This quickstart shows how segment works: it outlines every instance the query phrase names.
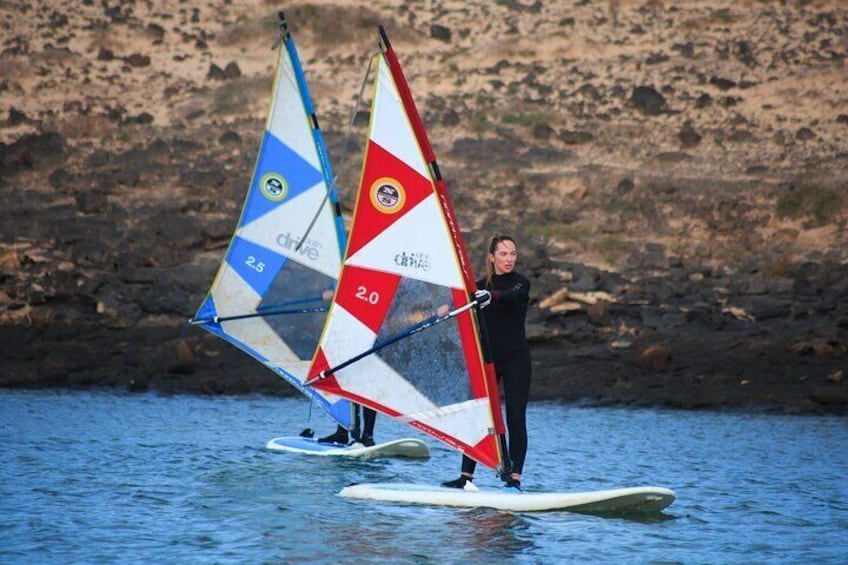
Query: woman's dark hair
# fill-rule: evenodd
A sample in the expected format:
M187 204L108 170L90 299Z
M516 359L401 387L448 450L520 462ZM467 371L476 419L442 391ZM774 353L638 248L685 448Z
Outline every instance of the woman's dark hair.
M486 256L486 284L487 288L491 284L492 278L494 275L494 262L488 257L495 253L498 244L504 241L512 242L517 247L515 240L511 236L505 235L495 235L491 239Z

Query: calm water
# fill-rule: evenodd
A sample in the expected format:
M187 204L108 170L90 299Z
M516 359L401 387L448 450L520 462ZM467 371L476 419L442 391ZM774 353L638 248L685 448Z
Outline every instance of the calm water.
M834 417L794 417L618 409L579 408L549 402L530 405L531 449L524 480L527 490L584 490L651 484L675 488L679 499L660 517L639 520L558 513L514 514L490 510L405 506L345 500L335 494L352 481L437 481L457 475L460 457L414 431L383 418L378 419L377 437L421 436L432 447L429 461L337 461L268 452L262 447L271 436L297 434L307 423L322 433L335 428L317 408L308 423L308 402L300 399L167 397L108 393L0 391L0 433L3 460L0 469L0 563L272 563L276 562L345 563L561 563L848 563L848 420ZM479 469L478 484L497 484L492 474Z

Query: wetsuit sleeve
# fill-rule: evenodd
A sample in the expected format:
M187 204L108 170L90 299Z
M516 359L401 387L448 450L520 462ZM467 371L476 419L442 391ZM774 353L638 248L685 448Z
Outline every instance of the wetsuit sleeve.
M511 288L507 290L495 291L492 292L492 297L494 301L505 305L524 305L529 303L529 298L530 282L526 279L522 279Z

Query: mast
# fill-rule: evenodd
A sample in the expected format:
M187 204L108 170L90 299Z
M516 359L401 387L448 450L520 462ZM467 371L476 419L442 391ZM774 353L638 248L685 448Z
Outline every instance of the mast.
M326 204L326 200L330 200L338 228L339 248L343 250L345 246L345 236L342 213L335 187L334 177L327 153L322 131L319 126L317 117L305 75L295 43L289 31L284 12L279 11L281 37L289 54L303 105L312 126L312 133L315 143L328 193L326 198L322 201L320 206L296 247L298 252L301 248L318 219L322 209Z
M451 201L447 191L447 187L439 169L436 157L413 99L411 91L402 69L389 40L385 28L380 24L379 30L381 49L388 63L389 69L394 79L419 145L431 171L436 192L441 202L464 278L466 289L469 295L476 290L476 283L473 277L471 266ZM484 323L478 306L474 316L478 329L486 376L486 393L489 399L502 462L509 466L508 453L506 448L505 429L498 386Z

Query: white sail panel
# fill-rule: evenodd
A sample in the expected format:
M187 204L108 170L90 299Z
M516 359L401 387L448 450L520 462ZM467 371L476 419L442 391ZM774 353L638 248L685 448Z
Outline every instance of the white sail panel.
M336 302L330 313L323 335L324 352L328 363L332 366L336 365L365 351L372 347L377 335L343 307Z
M296 261L325 275L336 278L341 268L341 251L339 247L335 223L332 217L332 205L325 201L324 183L315 186L242 227L237 233L240 237L280 255L289 257ZM309 234L300 251L295 251L302 235L305 233L315 212L323 204L321 215Z
M403 218L390 226L344 262L349 265L362 266L410 278L453 288L461 288L465 285L458 264L453 257L453 243L445 226L445 220L435 194L431 194L414 208L405 214Z
M373 115L372 120L371 138L382 147L403 161L421 175L429 178L429 171L418 144L403 104L385 60L381 56L378 67L378 74L372 111Z
M291 60L287 57L283 57L281 61L277 79L277 92L267 128L270 133L280 141L298 154L317 170L322 168L312 135L309 117L305 114L302 97L295 78Z
M372 355L365 358L360 362L350 366L335 373L337 381L344 389L354 394L360 394L375 399L380 403L402 414L407 414L411 412L421 412L433 410L437 406L396 372L377 355Z
M234 270L225 263L222 268L219 278L211 292L215 302L218 315L222 317L244 314L245 309L254 310L261 300L261 296Z
M301 373L307 370L302 364L297 368L298 357L275 331L261 318L245 319L221 322L221 327L224 332L240 342L247 344L267 361L277 365L292 365ZM232 269L227 269L218 284L213 295L218 306L219 315L223 317L243 313L246 307L253 309L259 304L259 297L245 281Z
M475 445L484 439L487 433L482 433L487 430L491 422L491 410L488 399L473 399L466 402L446 407L440 407L436 409L422 412L408 412L408 419L419 422L438 430L468 445Z

